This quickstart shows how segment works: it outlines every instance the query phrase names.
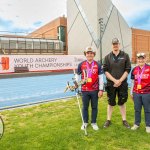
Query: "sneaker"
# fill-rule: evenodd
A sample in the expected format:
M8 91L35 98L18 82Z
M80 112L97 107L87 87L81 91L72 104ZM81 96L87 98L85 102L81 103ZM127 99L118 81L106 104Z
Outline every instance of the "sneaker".
M108 128L111 124L111 121L109 120L107 120L104 125L104 128Z
M88 123L84 123L83 125L82 123L81 130L84 130L86 127L87 129Z
M123 120L123 125L127 128L131 128L127 121L125 120Z
M146 127L146 132L149 133L150 133L150 127Z
M136 130L140 127L137 125L135 123L131 129L132 130Z
M95 130L99 130L99 128L97 124L95 123L91 123L91 125L94 131Z

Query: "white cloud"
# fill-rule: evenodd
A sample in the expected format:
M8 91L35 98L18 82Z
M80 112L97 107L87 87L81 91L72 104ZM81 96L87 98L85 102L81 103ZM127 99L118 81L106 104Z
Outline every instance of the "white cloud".
M150 1L148 0L130 0L132 1L128 0L112 0L112 1L117 8L128 23L131 27L133 27L143 29L150 30L150 26L149 22L150 23L149 19L150 19L149 15L150 11Z
M64 13L66 16L66 1L68 0L0 0L0 22L2 18L3 21L4 19L5 24L0 23L0 30L6 30L13 31L18 29L23 30L30 31L30 32L43 25L58 17L63 15ZM119 10L123 16L130 26L137 26L134 23L137 16L137 20L138 20L140 15L147 10L150 10L150 0L112 0L112 1ZM149 24L145 24L143 28L149 28ZM6 23L11 21L8 26L5 26Z
M11 20L13 23L13 28L19 28L24 29L33 28L37 28L37 22L41 22L43 24L39 24L40 26L45 24L51 21L51 20L63 15L64 13L66 16L66 0L25 0L0 0L0 18L4 19L5 20ZM3 28L4 27L0 27L2 30Z
M150 1L148 0L112 0L112 1L114 4L125 18L129 18L132 17L137 14L141 13L143 11L150 9Z

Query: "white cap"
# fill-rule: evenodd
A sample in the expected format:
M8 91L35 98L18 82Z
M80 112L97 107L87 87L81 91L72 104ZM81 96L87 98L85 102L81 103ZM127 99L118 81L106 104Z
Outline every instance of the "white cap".
M137 56L137 58L143 57L144 59L146 57L145 53L138 53Z
M94 52L92 53L96 54L96 51L90 46L86 47L86 48L84 52L85 55L87 52Z

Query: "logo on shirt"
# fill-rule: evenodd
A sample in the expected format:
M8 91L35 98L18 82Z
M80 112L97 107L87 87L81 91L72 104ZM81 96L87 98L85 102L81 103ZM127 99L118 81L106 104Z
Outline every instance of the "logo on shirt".
M144 70L147 72L149 72L150 70L149 68Z
M124 60L124 58L123 58L119 58L117 59Z
M144 79L148 79L149 78L149 74L143 74L141 78ZM138 79L139 76L137 75L135 75L135 79Z

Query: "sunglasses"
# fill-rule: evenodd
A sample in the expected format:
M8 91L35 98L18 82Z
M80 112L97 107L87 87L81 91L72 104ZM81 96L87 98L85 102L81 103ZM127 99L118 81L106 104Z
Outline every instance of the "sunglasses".
M138 52L137 57L145 57L145 53L139 53Z

